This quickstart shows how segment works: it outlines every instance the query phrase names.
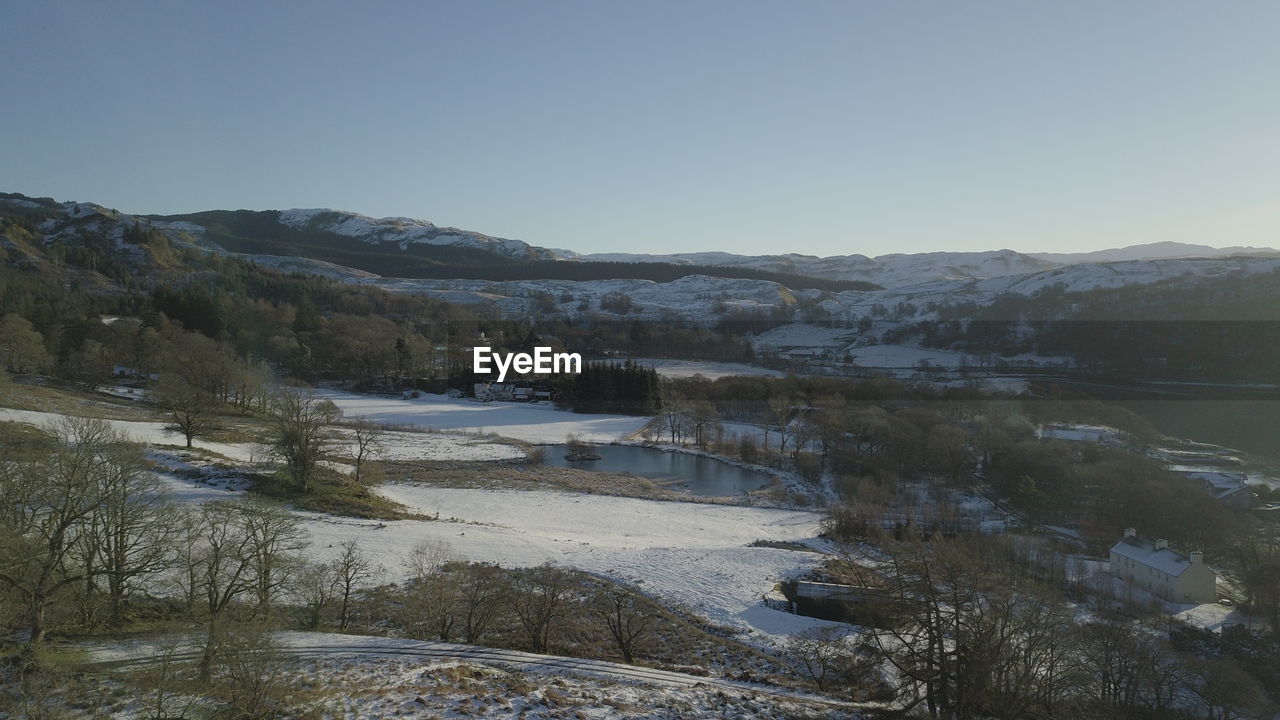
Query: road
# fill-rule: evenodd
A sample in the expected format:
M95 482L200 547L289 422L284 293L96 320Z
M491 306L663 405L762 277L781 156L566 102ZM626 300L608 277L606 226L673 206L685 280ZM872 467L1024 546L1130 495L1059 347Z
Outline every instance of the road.
M302 659L369 657L378 658L470 661L545 670L670 687L707 687L746 694L756 694L850 710L874 711L884 709L880 705L843 702L815 694L782 687L715 678L597 660L556 656L451 643L368 636L305 632L279 632L275 637L281 652ZM144 668L166 660L170 662L191 662L199 659L200 652L196 644L188 638L177 651L166 654L159 642L87 647L90 656L106 658L78 664L78 669L88 673L107 674Z

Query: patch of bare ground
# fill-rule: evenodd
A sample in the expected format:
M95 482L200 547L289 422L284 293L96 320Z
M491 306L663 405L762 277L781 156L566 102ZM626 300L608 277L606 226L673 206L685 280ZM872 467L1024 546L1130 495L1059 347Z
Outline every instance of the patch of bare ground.
M62 387L44 384L41 380L23 379L0 384L0 406L14 409L125 421L162 421L159 412L135 402L71 387Z

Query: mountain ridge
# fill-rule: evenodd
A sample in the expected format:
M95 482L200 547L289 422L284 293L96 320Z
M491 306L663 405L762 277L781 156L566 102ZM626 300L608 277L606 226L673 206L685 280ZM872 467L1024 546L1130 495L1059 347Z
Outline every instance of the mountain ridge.
M890 288L907 287L933 281L976 280L1034 273L1077 264L1184 258L1210 258L1240 255L1265 257L1280 256L1280 249L1236 246L1222 248L1165 241L1080 253L1026 253L1006 248L1001 250L886 254L875 256L856 254L821 256L796 253L751 255L721 251L674 253L585 253L534 246L522 240L498 237L408 217L375 218L352 212L327 208L295 209L280 210L213 210L173 215L140 215L128 217L147 220L177 240L183 234L199 245L235 252L307 258L390 276L413 265L396 259L406 255L427 266L441 266L437 272L419 272L416 277L438 277L452 267L561 262L664 265L730 269L784 276L799 276L838 282L868 283ZM81 215L119 212L93 203L69 202L4 193L10 204L50 210L56 208ZM356 257L374 253L386 256L373 266L352 261ZM460 277L475 277L475 272L460 272ZM636 274L614 271L622 278Z

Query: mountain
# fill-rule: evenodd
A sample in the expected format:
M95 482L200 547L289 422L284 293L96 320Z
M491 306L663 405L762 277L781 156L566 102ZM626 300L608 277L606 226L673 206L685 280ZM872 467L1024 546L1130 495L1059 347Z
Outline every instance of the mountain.
M1231 253L1220 257L1108 261L1106 253L1088 253L1089 261L1069 263L1008 251L817 257L797 254L754 256L715 252L656 255L606 254L580 255L405 218L373 218L335 210L217 211L165 216L133 216L90 203L65 202L0 193L0 236L0 254L5 264L77 268L83 287L153 285L158 274L174 278L193 263L189 251L235 255L259 265L496 309L509 316L589 317L684 320L706 325L735 320L774 323L801 321L849 326L870 318L881 328L940 319L941 315L990 307L1011 307L1015 317L1024 311L1008 298L1055 297L1036 306L1039 313L1082 294L1098 295L1138 286L1195 285L1232 288L1244 278L1280 269L1280 252L1266 257L1210 248L1164 243L1115 250L1116 255Z
M795 254L752 256L721 252L679 253L666 255L611 253L581 255L569 254L564 259L592 262L649 262L758 269L774 272L845 281L864 281L890 288L943 280L981 279L1036 272L1052 268L1058 264L1009 250L982 252L942 252L911 254L889 254L872 258L857 254L823 257Z
M1215 248L1210 246L1164 241L1084 253L1032 253L1029 257L1056 264L1071 264L1139 260L1171 259L1180 258L1209 258L1239 255L1272 256L1280 255L1280 251L1273 248L1263 248L1236 246L1223 248Z

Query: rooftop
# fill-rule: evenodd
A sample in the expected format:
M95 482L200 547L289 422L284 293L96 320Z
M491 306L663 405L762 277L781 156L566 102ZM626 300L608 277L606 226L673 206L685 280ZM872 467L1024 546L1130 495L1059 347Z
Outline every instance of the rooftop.
M1142 564L1174 576L1179 576L1192 564L1190 558L1184 554L1169 548L1157 548L1155 543L1136 537L1126 537L1118 542L1111 548L1111 552L1134 560Z

